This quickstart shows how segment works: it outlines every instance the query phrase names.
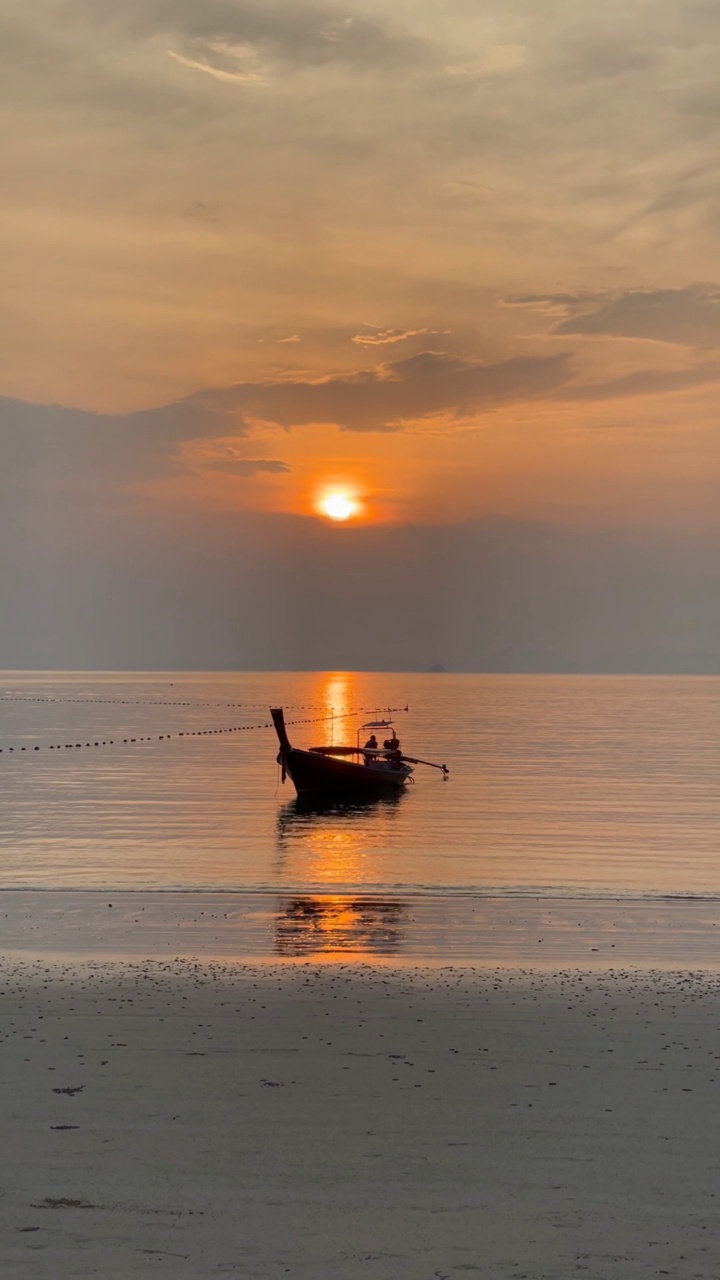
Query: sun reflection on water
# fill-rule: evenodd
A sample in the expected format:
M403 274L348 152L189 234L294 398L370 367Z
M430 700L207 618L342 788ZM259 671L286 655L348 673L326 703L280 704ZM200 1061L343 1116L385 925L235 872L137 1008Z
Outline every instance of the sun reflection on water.
M317 703L324 708L329 718L323 727L326 731L325 739L331 746L346 743L351 746L355 739L354 718L347 713L354 710L357 702L356 681L352 673L342 672L322 673L318 683Z
M399 790L373 799L348 801L319 801L298 797L283 807L278 814L275 870L278 878L310 885L346 885L381 882L385 871L377 859L377 844L383 842L383 828L389 832L406 797L404 792ZM367 822L371 817L373 821L373 854L367 844Z
M409 909L403 902L384 899L302 895L280 899L275 921L275 950L281 956L296 956L321 953L325 955L354 953L368 955L394 954L401 949L404 937L404 927Z

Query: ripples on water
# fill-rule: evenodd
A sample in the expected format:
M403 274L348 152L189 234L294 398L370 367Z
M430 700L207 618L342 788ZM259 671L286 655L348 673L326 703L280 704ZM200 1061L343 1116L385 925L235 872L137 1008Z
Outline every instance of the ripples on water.
M292 950L299 929L379 932L390 946L399 897L412 890L553 895L712 895L720 893L720 741L720 681L712 678L557 677L337 674L3 674L0 681L0 745L44 749L0 756L3 801L0 819L0 886L11 887L275 889L288 895L278 945ZM449 764L450 779L419 767L406 793L366 805L307 805L279 784L274 733L270 730L187 738L177 734L266 720L269 704L286 704L289 719L409 703L409 713L395 718L407 752ZM296 745L355 740L355 720L291 728ZM51 743L172 733L170 741L49 751ZM326 895L353 894L356 905L335 920ZM325 895L327 911L313 907L313 895Z

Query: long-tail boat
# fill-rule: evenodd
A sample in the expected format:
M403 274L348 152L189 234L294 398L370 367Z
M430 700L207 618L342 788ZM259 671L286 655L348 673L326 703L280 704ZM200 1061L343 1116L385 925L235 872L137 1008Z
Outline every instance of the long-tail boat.
M355 746L325 745L302 749L293 747L289 741L282 708L271 708L271 715L278 736L280 747L277 759L282 771L282 782L289 775L298 793L351 794L373 795L404 787L413 773L412 764L426 764L442 770L445 777L449 772L445 765L436 765L404 755L398 748L361 746L359 740L362 731L392 730L394 739L393 721L385 719L369 721L358 728L358 742Z

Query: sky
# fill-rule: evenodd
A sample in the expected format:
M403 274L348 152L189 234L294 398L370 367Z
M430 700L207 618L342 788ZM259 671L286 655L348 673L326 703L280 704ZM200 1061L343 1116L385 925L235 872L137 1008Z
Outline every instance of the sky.
M629 0L582 6L575 0L356 0L343 4L281 0L5 0L0 14L3 284L0 365L0 667L299 667L419 669L439 661L451 669L720 670L720 438L717 408L720 379L720 8L707 0ZM328 521L316 503L336 491L358 503L348 522Z

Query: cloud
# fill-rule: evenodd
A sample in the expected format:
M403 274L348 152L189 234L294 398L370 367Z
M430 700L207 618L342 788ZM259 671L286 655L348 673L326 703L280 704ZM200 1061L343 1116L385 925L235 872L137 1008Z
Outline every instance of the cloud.
M204 431L212 435L212 419L187 410L182 405L166 406L136 414L122 415L101 414L55 405L39 405L11 399L0 399L0 488L5 499L26 489L36 493L90 494L100 502L142 480L159 477L177 469L184 441L192 440Z
M680 289L654 290L631 290L612 298L595 310L568 318L556 327L555 332L563 336L571 334L610 334L624 337L656 340L674 344L701 346L720 346L720 287L712 285L698 285Z
M502 403L511 403L544 395L568 382L567 355L517 357L491 364L427 350L404 360L384 363L370 369L312 380L300 379L258 383L240 383L227 388L201 390L180 404L187 413L194 407L217 422L224 415L246 423L259 420L289 429L312 423L337 425L340 429L354 431L392 431L438 413L463 416L482 412Z
M709 362L686 369L664 371L653 369L639 370L617 378L597 383L576 384L568 387L562 392L560 398L564 400L588 401L628 397L666 394L720 382L720 361Z
M222 81L254 87L264 87L270 84L269 70L261 61L258 51L250 45L232 45L220 40L201 42L194 42L192 46L194 56L168 49L168 55L176 61L189 68L202 71Z
M563 292L547 294L538 294L524 293L511 295L501 300L501 306L526 310L553 318L564 318L585 311L594 303L602 301L607 297L606 293L583 291L575 293Z
M212 462L212 469L227 472L245 477L254 476L258 474L278 474L289 473L292 469L290 465L280 460L252 459L229 458L225 460L219 459Z
M131 413L104 414L8 399L0 400L0 486L4 502L15 511L31 494L36 504L40 495L73 502L84 508L113 501L127 502L130 494L149 481L217 472L247 480L288 474L289 464L275 457L244 457L247 439L260 424L289 431L311 425L330 425L347 432L399 432L441 418L449 437L457 420L477 418L502 406L601 401L673 394L720 383L720 361L707 360L681 369L643 369L592 383L581 381L568 352L483 361L439 351L428 350L354 371L313 378L307 374L240 382L224 387L205 387L180 400Z
M720 347L720 286L713 284L698 284L676 289L634 289L610 293L563 293L543 295L523 294L511 296L504 301L506 305L526 308L551 317L561 317L551 332L557 336L584 335L613 336L700 347Z
M216 469L247 477L289 471L288 463L274 459L240 457L235 444L259 421L288 429L314 423L337 425L341 430L381 432L400 429L440 412L452 416L476 414L500 404L539 397L562 388L570 375L565 356L519 357L493 364L427 351L412 357L345 375L239 383L226 388L205 388L180 401L128 414L99 414L56 405L39 405L13 399L0 399L0 483L5 493L26 485L37 491L94 492L98 494L126 490L140 482L172 474Z
M520 357L489 363L440 352L424 351L404 359L380 363L374 367L315 379L301 376L201 389L182 400L128 414L99 414L56 405L36 405L17 400L0 400L0 477L5 495L18 486L69 491L121 492L152 478L214 470L246 477L287 473L291 467L281 459L244 457L237 445L261 423L289 430L312 424L327 424L349 432L397 432L439 416L451 421L477 416L501 406L544 401L580 402L668 394L720 382L720 359L676 370L643 369L595 383L580 382L567 353Z
M550 323L595 314L596 331L611 295L570 293L573 284L665 280L668 245L673 245L674 279L701 279L707 244L691 233L694 218L712 214L704 175L717 173L714 137L694 145L716 118L717 76L706 74L715 20L710 7L687 4L680 24L675 0L658 0L651 31L638 0L619 10L552 0L545 6L452 0L447 23L428 0L397 6L386 0L138 0L38 0L30 6L13 1L2 90L15 125L3 207L17 260L7 300L18 309L5 387L67 400L77 362L86 369L79 392L85 404L140 403L151 385L161 399L212 379L228 380L243 321L269 335L303 333L319 319L365 349L421 342L447 323L457 333L476 325L499 360L510 317L494 331L490 298L522 288L515 304L545 308ZM690 167L697 171L689 210L668 202ZM347 327L362 313L398 320L375 331ZM327 350L309 353L304 367L322 371L329 363ZM549 281L568 282L564 298L538 292ZM702 115L687 108L693 94L705 104ZM35 355L38 339L45 342L41 374ZM680 214L687 234L671 235ZM617 307L604 321L618 325ZM36 157L31 181L26 156Z
M479 57L472 61L449 63L444 68L444 73L450 77L468 79L484 78L492 76L497 77L515 72L529 61L530 53L527 45L504 42L491 44Z
M395 328L389 328L383 329L369 324L365 327L377 330L372 333L360 333L353 336L351 340L355 343L364 346L372 346L392 344L419 336L435 336L441 334L445 335L451 332L450 330L441 330L425 328L402 330Z
M361 9L351 14L333 3L319 3L314 0L295 0L291 6L283 0L127 0L120 18L114 0L70 0L68 8L89 22L121 23L135 39L152 37L159 34L176 34L181 40L180 55L193 58L192 47L210 49L215 55L232 56L231 50L251 48L266 62L312 67L345 63L357 69L399 66L429 59L429 45L424 39L397 25L390 16L371 15ZM209 70L204 57L200 58L202 69Z
M301 341L301 338L299 334L294 334L289 336L276 339L276 342L279 344L297 343Z

